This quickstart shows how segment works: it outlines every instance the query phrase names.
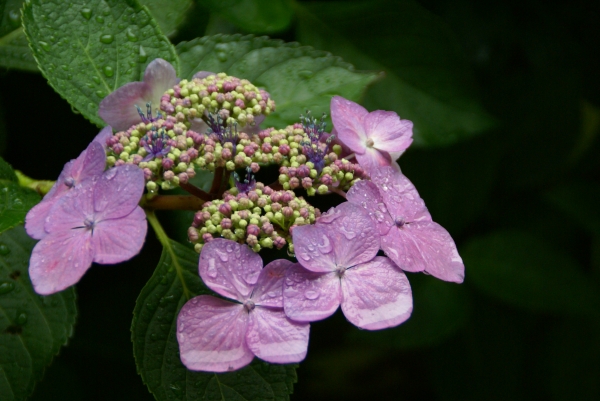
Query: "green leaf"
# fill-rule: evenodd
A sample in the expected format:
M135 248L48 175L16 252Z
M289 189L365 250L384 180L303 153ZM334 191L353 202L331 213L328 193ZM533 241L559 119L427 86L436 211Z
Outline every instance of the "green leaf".
M25 188L16 183L4 181L0 181L0 233L6 230L24 222L27 212L40 201L40 196L34 191L28 188Z
M18 182L18 179L12 168L4 159L0 157L0 181Z
M499 231L471 241L461 253L466 267L466 281L488 295L513 305L530 311L569 314L583 316L597 316L600 309L600 302L597 289L574 260L559 249L545 243L536 237L526 232L514 231Z
M226 72L227 74L250 80L253 84L265 88L276 102L276 112L267 118L263 126L283 127L298 121L300 115L309 109L316 115L329 111L331 96L340 95L353 100L358 100L368 84L375 80L376 74L355 71L351 65L328 53L294 43L286 43L261 37L234 35L216 35L181 43L176 46L181 62L181 77L189 79L198 71Z
M159 401L168 400L216 400L226 401L231 400L287 400L296 380L295 365L271 365L257 359L250 365L238 371L220 374L188 371L180 362L178 344L176 337L176 319L179 311L188 298L186 292L191 296L210 293L198 275L198 254L179 243L171 241L172 255L168 249L164 249L156 270L140 294L136 303L132 325L132 338L134 345L134 354L139 373L150 390Z
M0 398L4 401L14 401L25 400L31 393L35 384L43 375L44 369L67 341L71 335L76 318L76 308L74 287L50 296L41 296L35 293L28 277L28 263L35 241L28 236L22 227L17 227L0 235Z
M168 36L175 34L177 29L185 18L193 3L191 0L139 0L142 5L146 6L158 24L161 30Z
M409 275L414 301L414 310L409 320L397 327L373 332L356 330L351 331L351 338L361 344L376 347L404 349L426 347L437 345L460 330L469 319L470 306L466 287L446 282L422 275Z
M29 47L27 40L21 27L21 8L24 0L7 0L0 2L0 67L21 69L32 71L38 71L38 67Z
M11 167L0 157L0 233L1 233L15 226L24 222L27 212L40 201L40 196L34 191L28 188L21 187L18 183L18 180Z
M546 198L551 203L568 216L595 235L600 237L600 213L598 208L600 204L600 186L595 183L590 182L586 183L575 183L556 188L547 194Z
M331 51L362 69L385 70L386 78L369 89L364 104L369 109L395 110L401 117L414 121L414 143L423 146L448 144L484 131L493 125L493 121L478 102L473 78L466 60L453 33L441 19L411 0L402 0L393 2L380 1L342 2L322 2L304 3L298 7L298 29L297 36L300 41L320 49ZM366 26L374 29L356 29Z
M288 27L291 22L293 15L292 0L199 0L200 4L231 22L243 30L252 33L272 33L281 31Z
M162 58L170 62L178 69L177 56L173 48L145 7L140 6L137 0L118 1L114 0L106 1L98 0L88 1L50 2L39 0L32 0L24 6L23 19L26 33L35 57L42 72L52 87L86 118L100 126L105 125L97 114L99 102L107 95L126 83L141 80L147 64L155 58Z

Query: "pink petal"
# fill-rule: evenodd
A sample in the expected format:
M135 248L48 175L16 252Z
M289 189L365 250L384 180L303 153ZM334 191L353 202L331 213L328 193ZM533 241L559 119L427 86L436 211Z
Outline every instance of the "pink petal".
M291 319L300 322L307 322L321 320L332 315L339 306L341 299L341 289L338 277L336 273L314 273L307 270L298 265L294 265L288 269L284 283L283 293L285 314Z
M161 96L169 89L175 86L178 82L175 70L171 64L163 59L157 58L147 65L145 72L143 81L151 90L146 99L152 103L153 111L159 108ZM144 108L141 104L140 106L144 111Z
M144 175L141 169L133 165L124 165L109 169L99 179L94 188L94 209L98 220L116 219L128 215L137 207L143 193L145 185Z
M275 363L293 363L302 361L306 357L309 335L310 325L306 323L300 323L289 320L281 309L277 310L261 307L257 307L250 313L248 330L246 336L247 345L256 356L268 362Z
M327 224L320 224L321 227L329 227L330 230L328 236L331 240L335 256L335 264L338 266L350 267L360 263L370 261L378 252L380 245L379 235L368 214L361 206L348 202L344 202L335 208L341 212L339 217L332 222Z
M369 181L363 181L365 180L356 182L347 193L347 199L348 201L364 208L370 216L372 221L377 227L379 235L385 235L394 224L386 208L379 190L375 184Z
M233 303L210 296L202 295L192 299L185 304L178 315L177 324L177 338L179 345L181 362L189 369L194 370L216 372L224 372L238 369L250 363L254 356L246 344L246 333L248 325L248 313L242 305Z
M343 299L341 303L342 310L349 321L358 327L370 330L375 330L397 326L409 318L412 311L412 292L406 275L393 264L387 257L377 257L370 262L358 265L346 271L341 280Z
M147 230L146 216L142 208L136 207L130 215L121 218L102 221L94 226L92 237L92 248L94 252L94 262L101 264L116 264L128 260L139 253L144 243Z
M103 173L106 167L106 155L105 151L106 145L103 145L96 141L92 141L81 156L76 160L71 173L76 183L79 183L85 179L99 175ZM78 168L78 159L84 156L82 161L80 171Z
M113 136L112 126L106 126L99 132L93 140L93 142L97 142L101 144L102 145L104 149L106 149L107 143L106 144L107 139L108 139Z
M374 147L379 150L389 153L403 151L409 147L412 142L412 134L413 123L408 120L401 120L395 112L378 110L368 114L364 119L364 126L367 133L368 137L374 141Z
M213 72L205 71L199 71L193 75L192 79L202 79L212 75L217 75Z
M371 179L379 188L387 208L391 215L392 219L401 218L406 222L421 221L431 221L431 216L413 184L402 174L396 171L391 167L384 167L371 172Z
M262 260L260 256L254 252L246 245L240 244L234 241L216 238L205 244L200 254L199 267L199 274L206 285L214 291L223 296L238 300L243 303L250 295L257 281L262 270Z
M48 200L43 200L32 208L26 215L25 224L25 229L29 236L35 239L43 239L47 234L44 228L47 218L51 209L59 198L60 197L53 197Z
M429 221L423 221L406 224L400 228L392 228L382 240L382 248L394 263L403 270L413 272L424 271L442 280L460 283L464 281L464 265L457 251L455 243L447 231L437 223Z
M93 197L93 190L98 178L89 178L71 190L57 201L48 214L44 228L47 233L53 233L72 230L77 227L83 227L86 219L94 220Z
M356 103L338 96L334 96L331 101L331 115L332 121L338 136L339 140L357 154L365 153L367 136L363 124L363 120L368 113L366 109Z
M30 259L29 272L32 283L36 292L42 295L47 295L61 291L78 282L92 264L92 251L90 241L90 231L83 229L73 229L48 235L38 242L34 248Z
M395 162L391 158L390 154L386 152L380 151L374 148L367 148L363 154L356 154L356 160L365 171L370 175L376 170L383 167L390 166Z
M330 272L336 270L336 261L335 252L333 252L336 233L327 226L311 225L306 225L293 228L293 243L296 256L300 264L305 268L314 272Z
M285 275L287 269L294 265L294 263L284 259L280 259L271 262L266 266L261 271L253 291L251 299L255 302L256 305L283 308L283 282Z
M98 114L107 124L111 126L117 131L125 131L133 125L142 122L135 106L137 105L145 112L146 103L151 100L151 89L147 83L141 82L131 82L124 85L108 95L100 102Z

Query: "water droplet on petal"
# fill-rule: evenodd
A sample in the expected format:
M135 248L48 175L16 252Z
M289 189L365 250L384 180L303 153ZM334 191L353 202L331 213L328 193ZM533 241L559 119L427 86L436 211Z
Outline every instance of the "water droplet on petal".
M273 291L269 292L268 291L267 295L269 298L273 298L277 297L277 293Z
M296 282L289 277L285 279L285 284L288 286L293 286L295 283Z
M207 273L209 277L214 278L217 276L217 272L215 264L215 259L212 258L208 260L208 264Z
M229 254L230 253L234 250L233 249L232 243L231 245L230 243L226 245L226 250Z
M244 281L248 284L256 284L260 271L253 271L255 272L248 273L243 276Z
M228 261L228 257L227 253L222 252L217 250L216 252L219 257L219 258L222 262L226 262Z
M299 251L298 250L297 254L299 257L305 261L307 261L311 260L311 256L308 253Z
M304 297L309 300L316 300L318 297L319 299L319 293L315 291L311 290L307 290L304 294Z
M340 230L347 240L350 240L356 237L357 233L348 229L347 227L341 225Z

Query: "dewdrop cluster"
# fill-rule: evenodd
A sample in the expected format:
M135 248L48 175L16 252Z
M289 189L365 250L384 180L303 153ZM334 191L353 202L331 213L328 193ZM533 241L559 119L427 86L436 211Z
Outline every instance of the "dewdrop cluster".
M119 131L107 140L107 164L112 167L127 164L133 164L139 166L143 171L148 191L155 192L159 186L163 189L172 189L182 183L186 183L195 176L194 163L198 157L206 139L205 135L189 130L184 122L185 119L182 114L175 116L168 116L164 118L160 115L153 119L150 113L146 117L140 111L142 122L133 126L126 131Z
M258 116L266 116L275 110L275 104L266 91L258 88L247 80L229 76L224 73L210 75L204 78L194 78L190 80L183 80L165 93L161 98L160 109L168 115L175 115L180 112L191 121L197 118L202 118L207 123L206 117L210 114L218 114L228 126L236 123L242 128L254 126ZM258 122L265 118L261 117Z
M291 236L294 227L314 223L316 218L320 216L320 211L307 203L302 197L298 197L291 191L276 191L258 182L254 189L244 193L239 192L235 187L225 193L223 200L215 200L204 204L202 209L195 214L193 224L188 230L188 239L195 244L195 251L200 252L204 244L215 238L220 237L247 244L256 252L264 248L274 248L281 249L288 243L288 252L293 253L293 248Z

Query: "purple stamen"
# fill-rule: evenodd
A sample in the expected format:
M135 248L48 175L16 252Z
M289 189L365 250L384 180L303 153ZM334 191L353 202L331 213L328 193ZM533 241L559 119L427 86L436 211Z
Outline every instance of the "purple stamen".
M160 112L158 112L156 117L154 118L153 119L152 112L151 102L147 102L146 105L147 110L145 115L141 108L137 105L135 105L140 116L142 121L146 124L154 122L160 119L162 119L162 116Z
M161 158L165 156L170 152L171 148L167 143L169 138L164 129L161 128L159 132L153 129L150 133L146 134L140 141L140 144L143 146L147 153L146 157L141 161L148 161L155 158Z
M239 175L235 172L233 173L234 181L236 187L239 193L247 193L255 188L256 184L255 177L250 167L246 167L246 178L242 181L240 180Z
M237 123L234 123L233 126L225 127L225 123L221 117L221 116L217 114L215 119L212 114L208 114L209 124L209 133L215 133L219 140L222 145L228 142L232 143L234 146L237 144L238 136L237 127Z
M324 158L329 152L330 145L335 136L336 135L330 135L325 142L321 141L323 135L327 135L325 131L326 124L325 120L326 114L323 114L320 121L310 115L310 111L307 111L307 117L300 115L300 120L305 131L310 141L305 141L301 142L302 147L302 151L309 161L313 163L318 173L320 174L325 164Z

